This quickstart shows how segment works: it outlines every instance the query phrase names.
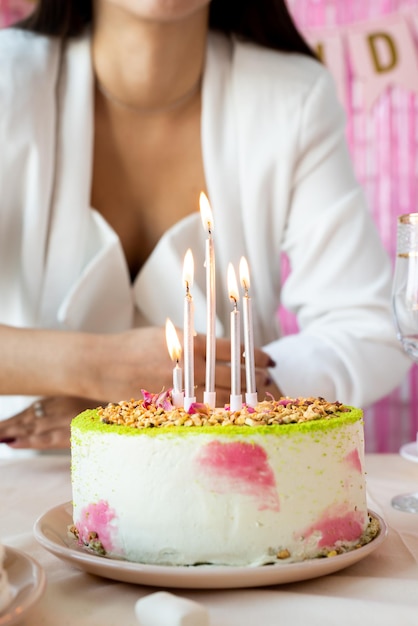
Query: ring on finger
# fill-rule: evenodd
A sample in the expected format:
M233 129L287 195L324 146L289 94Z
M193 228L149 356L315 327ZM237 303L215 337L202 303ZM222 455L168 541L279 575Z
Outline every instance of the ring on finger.
M41 401L36 401L33 405L33 409L35 417L36 418L44 418L45 416L45 410L43 405Z

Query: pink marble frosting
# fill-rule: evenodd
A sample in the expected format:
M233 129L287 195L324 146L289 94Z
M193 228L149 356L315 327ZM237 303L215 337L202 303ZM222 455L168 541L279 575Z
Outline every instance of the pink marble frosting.
M264 449L259 445L237 441L224 443L214 440L205 446L200 452L196 460L196 465L199 477L213 491L224 494L231 493L237 493L246 495L258 501L259 510L271 509L278 512L280 508L275 478Z

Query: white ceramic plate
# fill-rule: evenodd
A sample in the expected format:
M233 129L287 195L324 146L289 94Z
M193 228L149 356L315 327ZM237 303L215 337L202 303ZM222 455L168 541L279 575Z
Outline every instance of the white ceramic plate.
M363 547L334 557L315 559L298 563L268 565L255 567L234 567L205 565L185 567L149 565L98 556L89 552L81 546L77 542L67 531L68 526L72 524L72 503L65 503L48 511L37 520L34 527L35 537L46 549L60 558L89 573L120 581L151 586L196 589L203 589L256 587L294 582L318 577L335 572L355 563L372 553L383 541L387 533L387 528L382 518L373 512L369 512L380 524L380 534L372 541Z
M41 567L33 558L18 550L4 545L5 549L5 560L4 564L8 577L12 592L12 598L9 604L0 614L0 626L10 626L23 620L26 613L41 596L44 591L46 583L46 577L44 571Z
M404 458L411 461L416 462L418 462L418 446L416 441L414 441L403 445L400 449L400 455Z

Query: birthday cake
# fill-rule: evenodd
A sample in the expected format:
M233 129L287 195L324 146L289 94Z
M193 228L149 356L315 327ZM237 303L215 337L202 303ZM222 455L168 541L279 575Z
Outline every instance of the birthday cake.
M320 398L267 400L233 413L225 409L211 410L204 404L193 405L188 412L171 405L169 392L86 411L73 419L71 429L73 510L72 533L80 543L99 554L147 564L177 565L214 564L241 566L297 561L342 553L366 543L372 538L366 500L362 411Z
M0 613L6 608L9 603L11 599L11 589L8 580L7 572L4 568L5 552L4 546L0 542Z

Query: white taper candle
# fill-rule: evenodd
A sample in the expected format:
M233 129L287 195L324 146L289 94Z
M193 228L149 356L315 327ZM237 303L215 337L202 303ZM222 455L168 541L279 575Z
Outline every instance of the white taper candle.
M254 341L252 314L252 302L249 294L250 280L248 264L245 257L241 257L239 269L240 273L240 278L241 284L244 290L243 303L244 348L245 352L246 388L246 392L245 396L247 405L254 407L258 401L257 396L255 376Z
M231 349L231 386L230 403L231 411L239 411L242 407L241 380L241 356L240 333L240 313L238 309L238 289L234 269L231 262L228 267L228 287L229 297L233 305L233 308L230 315Z
M194 393L194 308L193 299L190 291L193 282L194 266L193 256L190 248L186 253L184 261L183 280L186 287L186 292L184 304L184 371L185 376L184 407L187 412L191 404L196 401Z
M166 324L166 338L168 350L171 358L175 363L173 370L173 388L171 393L173 405L177 407L182 407L184 402L184 396L182 388L182 369L180 366L180 362L182 351L180 342L178 338L176 330L171 320L167 317Z
M206 298L207 302L206 315L206 371L204 397L204 402L214 409L216 403L215 384L216 350L216 296L215 273L215 258L213 234L213 217L209 202L205 194L201 191L200 198L200 209L202 222L207 234L205 249L206 289Z

